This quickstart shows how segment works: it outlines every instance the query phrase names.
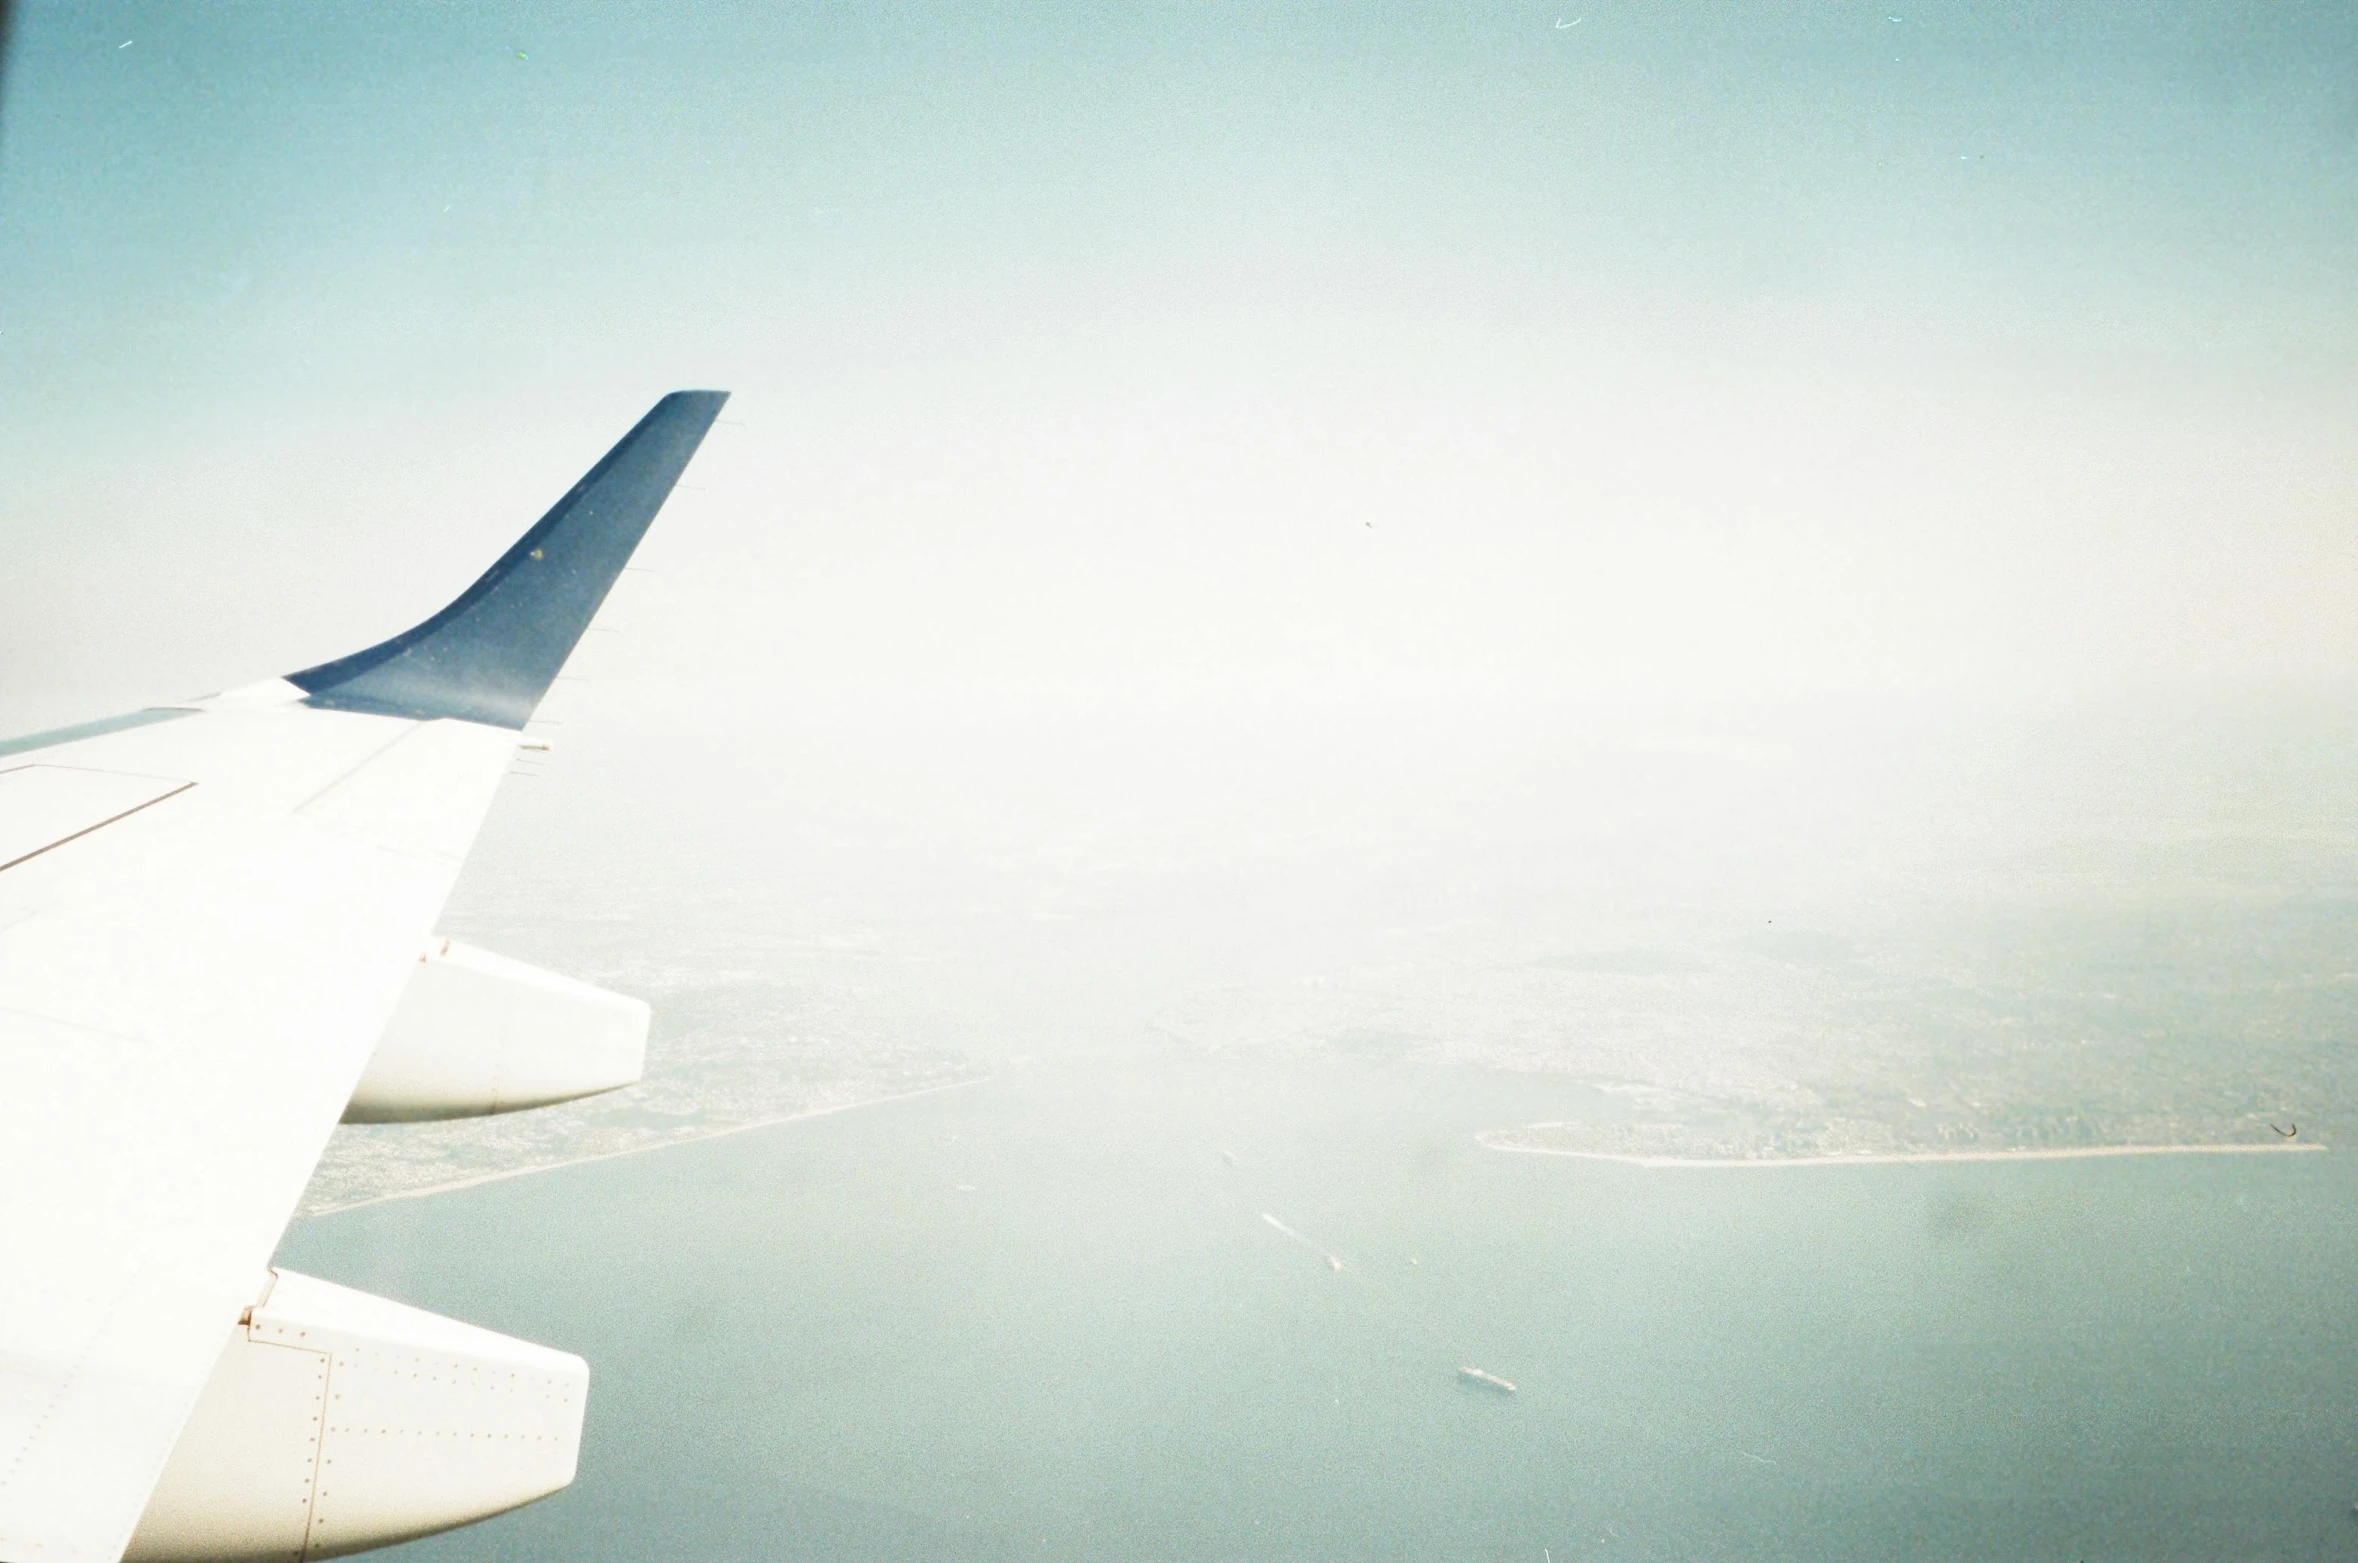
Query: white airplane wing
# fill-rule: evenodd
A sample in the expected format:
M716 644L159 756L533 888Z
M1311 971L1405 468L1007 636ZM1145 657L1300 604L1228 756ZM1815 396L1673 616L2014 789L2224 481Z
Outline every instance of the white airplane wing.
M261 1300L272 1251L413 972L526 722L720 410L722 392L668 395L539 523L448 609L403 635L339 661L208 699L0 744L0 1560L110 1563L122 1555L234 1326Z

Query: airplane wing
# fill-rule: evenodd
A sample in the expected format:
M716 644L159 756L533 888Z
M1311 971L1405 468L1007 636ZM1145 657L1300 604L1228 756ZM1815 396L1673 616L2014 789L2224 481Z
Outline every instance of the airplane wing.
M271 1254L415 967L526 722L711 425L726 393L670 394L463 596L419 627L352 656L223 695L0 744L0 1560L63 1563L120 1558L240 1313L260 1302Z

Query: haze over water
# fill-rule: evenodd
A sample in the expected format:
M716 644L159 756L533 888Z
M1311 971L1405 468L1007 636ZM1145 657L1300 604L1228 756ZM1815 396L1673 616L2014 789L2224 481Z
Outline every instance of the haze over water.
M447 931L653 1002L650 1079L632 1093L502 1121L342 1133L285 1245L286 1263L588 1355L595 1380L582 1479L558 1499L418 1549L442 1557L2329 1557L2357 1551L2348 1050L2358 972L2352 410L2355 36L2345 7L856 7L226 9L20 7L0 122L0 729L20 732L308 666L411 623L452 596L665 389L718 384L736 397L559 691L467 870ZM1697 1159L2200 1144L2259 1154L1702 1171L1503 1152L1494 1145Z

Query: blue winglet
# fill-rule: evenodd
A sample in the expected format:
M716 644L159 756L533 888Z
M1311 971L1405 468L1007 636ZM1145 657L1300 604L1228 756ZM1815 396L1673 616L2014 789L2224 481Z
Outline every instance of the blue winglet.
M521 539L453 603L416 627L371 648L286 677L308 693L311 706L422 719L447 717L521 730L586 628L728 398L726 392L680 391L666 396Z

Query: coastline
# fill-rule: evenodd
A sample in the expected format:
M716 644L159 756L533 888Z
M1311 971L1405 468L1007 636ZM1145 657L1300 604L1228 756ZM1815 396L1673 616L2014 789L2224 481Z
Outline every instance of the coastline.
M1502 1153L1550 1156L1617 1163L1651 1169L1782 1169L1837 1166L2046 1161L2107 1157L2198 1154L2238 1155L2243 1154L2322 1153L2330 1148L2320 1143L2211 1143L2103 1146L2047 1149L1904 1152L1749 1158L1696 1158L1557 1149L1542 1146L1501 1143L1484 1132L1474 1137L1484 1148Z
M560 1160L502 1169L435 1184L385 1193L304 1213L295 1220L307 1221L392 1202L429 1197L520 1177L712 1141L764 1128L909 1100L982 1084L993 1077L986 1075L895 1094L842 1103L747 1122L716 1127L708 1131Z

